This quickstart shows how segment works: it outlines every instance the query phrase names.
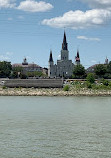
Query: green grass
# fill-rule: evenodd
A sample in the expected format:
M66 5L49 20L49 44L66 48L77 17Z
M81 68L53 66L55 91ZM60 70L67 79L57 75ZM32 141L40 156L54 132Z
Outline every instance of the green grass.
M100 90L111 90L111 80L110 82L106 80L102 80L104 81L100 81L97 83L93 83L91 84L90 82L86 81L83 82L77 81L70 83L70 85L71 89L80 90L81 89L85 89L83 88L87 89Z
M69 85L65 85L63 89L65 91L69 91Z

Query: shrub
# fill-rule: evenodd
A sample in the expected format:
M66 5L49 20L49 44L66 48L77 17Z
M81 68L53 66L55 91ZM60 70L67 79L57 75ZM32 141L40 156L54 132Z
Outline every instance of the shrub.
M62 89L65 91L69 91L69 86L67 85Z
M89 82L87 82L87 88L92 88L92 84Z
M27 75L22 73L20 75L21 80L22 79L26 79L27 77Z
M109 87L111 87L111 80L109 83Z
M108 86L109 85L109 81L107 80L103 80L103 85Z
M105 86L108 86L109 85L109 81L104 79L104 78L100 80L100 83Z
M90 83L91 83L91 84L95 82L95 79L94 74L90 73L89 73L87 76L86 80Z
M7 87L5 86L1 87L4 89L7 89Z

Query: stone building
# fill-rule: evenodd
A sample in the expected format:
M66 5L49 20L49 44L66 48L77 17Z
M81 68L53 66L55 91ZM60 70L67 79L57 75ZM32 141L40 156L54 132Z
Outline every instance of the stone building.
M86 69L86 73L94 73L94 71L96 67L97 66L101 64L96 64L94 65L93 65L89 67ZM104 63L102 64L107 65L109 64L109 61L107 57L106 58Z
M57 77L63 77L68 78L72 76L73 71L74 63L72 63L72 60L69 60L69 56L68 45L66 38L66 34L64 31L64 34L62 46L61 55L61 59L59 60L57 60L57 64L54 64L53 58L52 55L52 51L50 51L49 64L48 72L48 76L52 78ZM78 64L80 64L80 62L79 51L77 51L77 57L75 58L75 62L76 66Z
M22 63L16 63L12 65L13 68L17 67L21 67L22 68L24 73L27 72L33 72L37 71L38 72L42 72L42 73L47 75L47 70L48 72L47 68L43 68L38 65L34 63L28 63L26 58L24 58Z

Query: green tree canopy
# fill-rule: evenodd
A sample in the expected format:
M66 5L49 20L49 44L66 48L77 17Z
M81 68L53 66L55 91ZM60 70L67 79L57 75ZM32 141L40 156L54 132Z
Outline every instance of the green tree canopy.
M17 67L13 67L12 70L11 77L14 78L18 78L21 73L22 73L23 69L22 67L18 66ZM19 75L19 73L20 73L20 74Z
M107 66L107 72L111 74L111 60Z
M27 77L41 77L45 76L42 72L36 71L32 72L28 72L26 73Z
M103 77L107 71L107 69L105 65L104 64L100 64L96 66L94 70L95 74L100 77Z
M23 71L23 68L20 66L16 66L18 67L13 67L12 71L21 72Z
M85 74L85 69L81 64L79 65L75 65L73 71L73 75L77 78L82 78Z
M1 79L3 77L9 77L11 73L12 67L11 62L3 61L1 61L0 64L0 75Z

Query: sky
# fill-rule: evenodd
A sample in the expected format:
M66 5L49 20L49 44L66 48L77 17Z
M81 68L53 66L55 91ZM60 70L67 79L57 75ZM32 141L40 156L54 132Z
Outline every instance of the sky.
M48 67L48 62L49 58L50 50L52 50L53 56L55 63L60 57L60 52L62 47L63 35L65 30L67 38L69 54L69 58L74 62L77 51L78 48L80 53L81 64L87 68L92 65L100 63L104 63L106 56L111 62L111 0L49 0L41 0L43 1L35 0L0 0L0 61L6 60L12 63L22 63L24 57L26 57L29 63L35 63L43 67Z

